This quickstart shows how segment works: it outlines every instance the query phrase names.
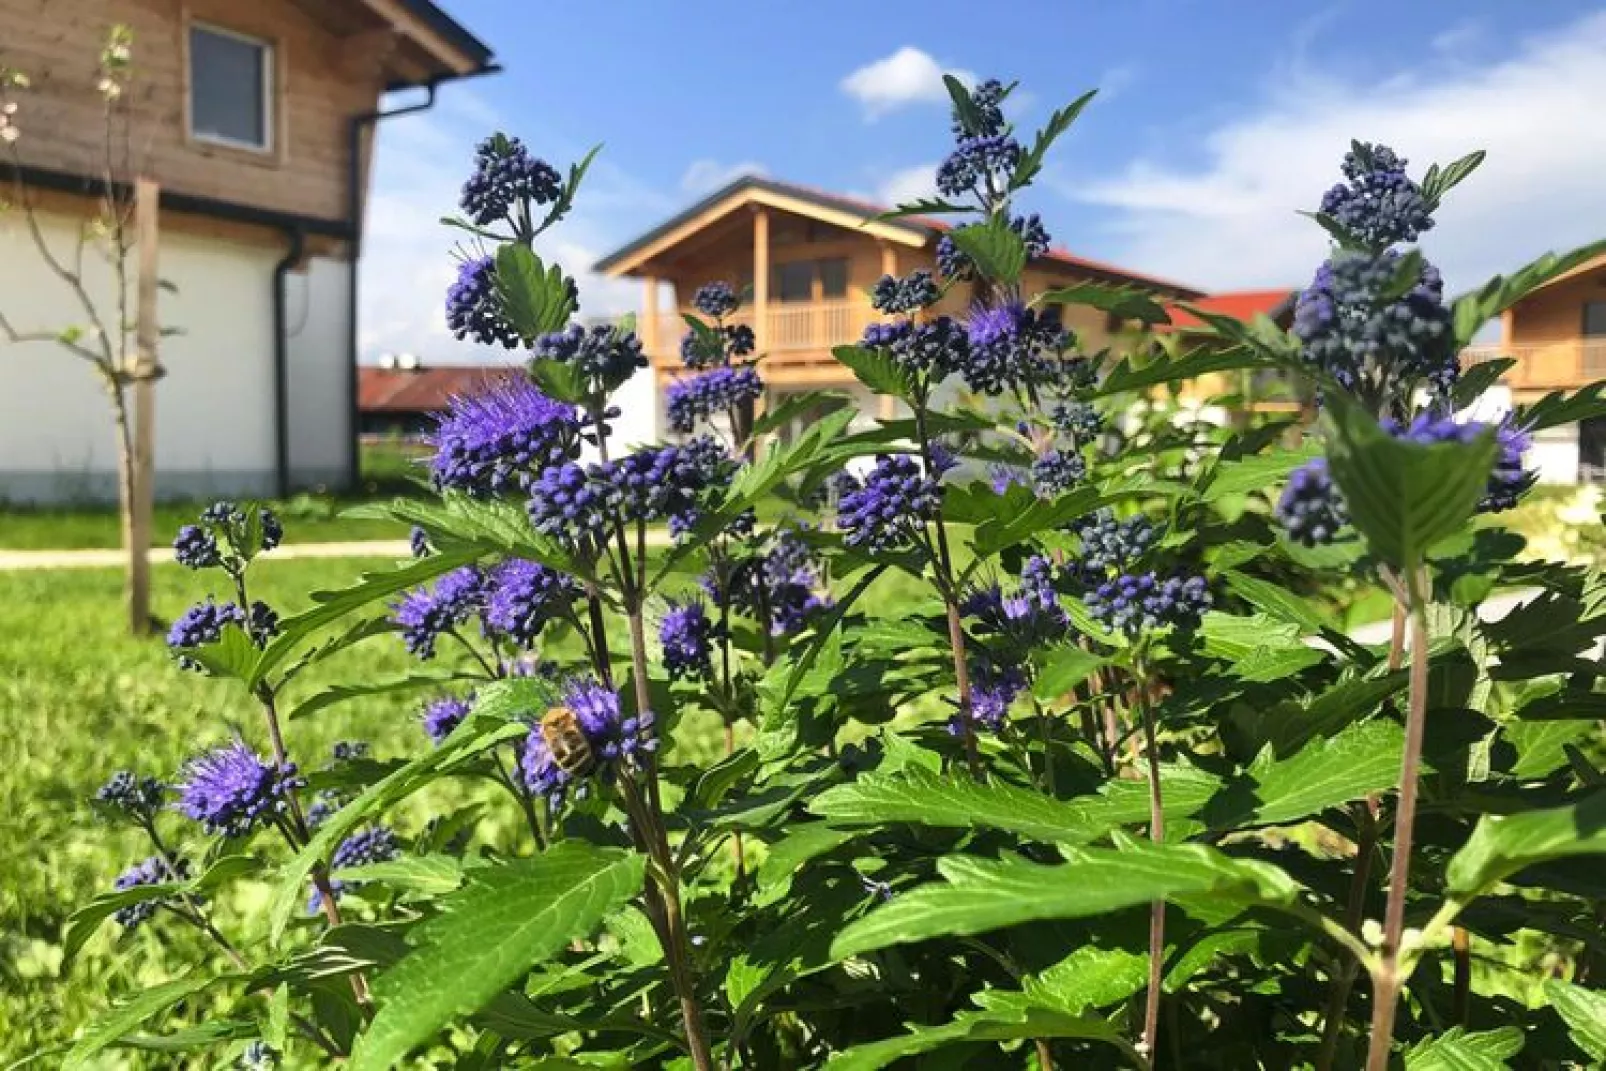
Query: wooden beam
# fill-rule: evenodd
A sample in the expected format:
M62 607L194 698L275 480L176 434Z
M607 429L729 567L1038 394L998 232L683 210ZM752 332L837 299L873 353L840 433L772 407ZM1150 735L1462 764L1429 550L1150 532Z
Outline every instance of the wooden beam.
M474 60L450 44L447 39L410 13L396 0L363 0L366 6L398 30L421 45L444 66L453 73L461 75L467 74L476 69Z
M770 219L768 209L760 205L753 208L753 309L756 352L761 356L767 353L770 269Z
M881 239L878 243L881 253L881 268L883 275L897 276L898 272L897 257L897 250L892 244Z
M659 308L658 304L659 290L659 281L656 277L648 276L644 278L643 321L639 326L638 333L644 349L649 354L657 353L658 346Z

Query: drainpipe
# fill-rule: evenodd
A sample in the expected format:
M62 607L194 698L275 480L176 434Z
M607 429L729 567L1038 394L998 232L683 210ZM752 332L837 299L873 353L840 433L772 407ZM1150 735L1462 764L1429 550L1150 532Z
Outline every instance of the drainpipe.
M276 263L273 274L274 371L275 481L276 497L282 499L288 496L290 485L289 429L289 393L286 278L289 273L304 257L306 233L301 226L286 229L286 235L289 245L285 256Z
M431 79L422 85L427 94L424 101L388 110L380 109L359 114L351 119L348 128L347 222L349 227L348 318L347 374L349 450L348 483L353 487L358 483L360 454L358 443L359 413L357 384L358 332L358 266L361 253L363 192L362 159L361 147L365 130L386 119L423 112L433 108L439 87L443 84L502 72L501 66L492 64L463 74L453 74Z

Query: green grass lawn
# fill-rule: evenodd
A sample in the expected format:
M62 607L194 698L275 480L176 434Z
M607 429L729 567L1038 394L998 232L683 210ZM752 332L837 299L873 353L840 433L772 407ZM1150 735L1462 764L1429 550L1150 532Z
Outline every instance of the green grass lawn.
M285 525L287 542L329 542L404 538L406 527L385 522L344 519L338 514L354 504L410 493L419 471L420 448L398 440L386 440L362 444L360 485L348 493L306 492L284 500L264 503L276 511ZM106 506L73 506L38 508L0 503L0 550L81 549L119 547L121 538L116 510ZM191 523L208 502L164 502L155 506L152 546L169 546L181 524Z

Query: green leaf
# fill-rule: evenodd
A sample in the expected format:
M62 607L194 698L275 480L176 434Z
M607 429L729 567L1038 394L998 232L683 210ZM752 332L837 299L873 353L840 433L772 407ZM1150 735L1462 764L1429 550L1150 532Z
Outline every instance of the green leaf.
M1294 625L1305 632L1321 632L1327 624L1308 601L1273 583L1230 569L1224 574L1229 589L1249 603L1271 615Z
M1431 166L1421 185L1422 194L1430 209L1435 208L1440 204L1444 195L1471 174L1484 160L1487 154L1482 150L1477 150L1462 157L1441 169L1437 163Z
M1178 357L1162 356L1141 362L1133 357L1124 358L1106 374L1093 393L1093 397L1105 397L1116 394L1147 389L1162 384L1180 384L1213 372L1268 367L1268 361L1246 346L1208 346L1194 349Z
M910 1033L880 1041L854 1046L835 1055L825 1066L831 1071L876 1071L907 1057L933 1051L955 1043L1047 1038L1072 1038L1103 1041L1124 1049L1130 1048L1112 1024L1096 1016L1076 1017L1057 1012L1033 1008L1016 1017L1007 1017L991 1012L962 1012L949 1024L934 1027L909 1024Z
M1567 747L1596 735L1596 727L1588 722L1577 720L1544 720L1540 721L1516 721L1506 724L1501 730L1501 736L1515 748L1518 760L1509 768L1512 776L1522 779L1536 779L1545 777L1568 763Z
M556 400L579 405L587 400L589 384L586 375L577 364L551 359L533 359L527 363L530 375L543 393Z
M1531 431L1538 431L1606 416L1606 382L1596 382L1569 394L1559 390L1548 393L1538 401L1519 410L1516 421L1521 426Z
M1068 646L1053 650L1046 666L1037 673L1032 692L1040 699L1051 700L1060 698L1107 663L1107 659L1075 646Z
M1554 1009L1569 1027L1572 1041L1596 1062L1606 1061L1606 995L1556 979L1547 979L1543 984L1544 991Z
M948 236L957 248L973 261L980 276L994 283L1005 286L1017 285L1027 262L1027 252L1023 239L1008 224L1004 216L995 216L982 223L966 225L949 232Z
M216 976L192 975L141 990L129 1000L116 1006L93 1024L69 1051L62 1066L68 1071L88 1066L89 1059L124 1038L152 1018L170 1009L182 1001L214 984L227 980L233 976Z
M199 894L216 888L232 879L254 871L262 865L256 860L246 855L233 855L220 858L198 877L188 882L164 883L138 886L101 895L72 913L68 920L63 945L63 963L70 964L82 947L104 922L123 907L155 899L176 898L187 892Z
M781 840L770 846L757 875L757 884L761 894L760 902L768 902L785 889L795 874L814 858L829 852L860 835L857 831L834 828L824 823L812 823L797 827Z
M1596 792L1566 806L1532 810L1510 815L1484 815L1460 850L1451 858L1446 873L1448 894L1464 902L1486 892L1489 888L1531 865L1554 859L1593 854L1606 854L1606 790Z
M1422 445L1398 440L1383 430L1374 419L1340 394L1331 397L1329 408L1336 431L1329 444L1329 466L1348 506L1353 525L1362 533L1372 551L1399 570L1410 571L1423 561L1429 546L1459 530L1471 517L1486 488L1495 450L1493 433L1486 431L1472 444L1448 443Z
M1402 728L1395 722L1377 719L1352 725L1331 738L1317 738L1288 758L1278 760L1269 746L1257 756L1244 777L1225 784L1199 815L1213 829L1232 830L1245 826L1287 824L1394 786L1398 781L1404 741Z
M449 685L461 681L478 679L471 674L452 671L423 671L398 678L354 684L337 684L315 693L291 708L287 716L289 720L297 720L348 700Z
M832 955L839 959L935 937L972 935L1033 921L1092 917L1151 902L1186 897L1210 897L1237 904L1292 909L1300 887L1276 867L1258 861L1234 859L1203 845L1128 843L1121 849L1082 848L1067 851L1068 863L1047 866L1018 859L994 860L952 855L938 860L937 868L944 881L900 892L896 898L847 926L832 944Z
M858 346L836 346L832 351L837 360L852 371L856 378L874 393L881 395L890 395L906 401L911 397L913 386L906 370L887 353Z
M1125 320L1136 320L1148 325L1170 323L1169 317L1163 306L1149 292L1132 287L1090 283L1079 284L1048 290L1032 299L1035 306L1071 305L1095 308Z
M1201 499L1206 502L1215 502L1228 495L1239 495L1259 491L1274 496L1277 490L1275 485L1284 480L1291 472L1316 456L1318 452L1312 444L1296 451L1281 451L1234 460L1223 460L1211 468L1201 491Z
M1120 1003L1144 988L1147 983L1147 955L1139 953L1089 946L1079 948L1065 959L1034 976L1023 978L1020 993L987 989L977 999L993 1012L1013 1008L1022 1011L1034 1007L1075 1015Z
M1054 112L1045 126L1036 136L1030 149L1025 152L1015 170L1010 185L1011 192L1026 187L1040 172L1048 151L1055 141L1070 128L1085 107L1098 94L1096 89L1085 93L1074 101Z
M1522 1051L1525 1037L1521 1028L1512 1026L1491 1031L1468 1033L1461 1027L1453 1027L1439 1036L1426 1039L1410 1047L1405 1053L1404 1064L1407 1071L1504 1071L1511 1066L1507 1059Z
M969 206L960 205L936 198L922 197L910 202L902 203L896 207L880 213L873 218L873 222L888 222L911 216L967 213L975 210Z
M413 930L415 950L373 982L377 1013L351 1054L354 1071L382 1071L399 1065L411 1050L457 1018L473 1014L525 974L533 966L565 946L572 938L588 936L607 915L641 890L645 873L644 856L566 841L541 855L474 872L465 889L440 901L441 914Z
M1147 786L1138 782L1110 782L1100 794L1066 801L998 782L984 784L917 768L898 775L865 774L851 783L830 788L810 803L810 810L834 824L878 826L894 821L961 829L985 827L1010 831L1036 840L1079 845L1103 838L1123 826L1148 820ZM1189 768L1162 770L1161 783L1170 817L1186 817L1205 803L1220 784L1215 778Z
M1470 406L1501 378L1507 371L1516 366L1517 361L1509 357L1485 360L1464 369L1451 391L1452 404L1458 409Z
M952 75L944 73L942 77L945 88L949 95L956 116L961 126L970 134L980 133L982 127L982 117L972 99L969 91L959 79Z
M555 264L547 268L533 250L519 243L506 243L496 253L495 285L499 304L507 320L527 343L542 335L561 330L576 310L576 305L560 268Z
M376 882L391 888L416 892L431 896L440 896L455 891L464 881L464 870L461 862L454 857L440 854L423 856L406 856L388 861L347 868L335 872L331 877L346 881Z

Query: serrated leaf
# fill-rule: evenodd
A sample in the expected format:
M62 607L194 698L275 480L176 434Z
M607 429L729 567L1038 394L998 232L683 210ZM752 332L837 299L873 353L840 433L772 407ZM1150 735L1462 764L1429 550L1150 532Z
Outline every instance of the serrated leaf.
M1037 673L1032 692L1040 699L1053 700L1062 697L1108 662L1107 659L1076 646L1068 646L1052 650L1045 666Z
M944 86L949 96L956 116L962 128L972 134L979 133L982 128L982 118L973 101L969 91L961 81L953 75L944 73L942 77Z
M1019 190L1029 184L1040 172L1048 151L1056 140L1067 131L1097 94L1097 89L1087 92L1069 104L1055 111L1045 126L1036 136L1030 149L1024 153L1014 172L1010 186L1011 191Z
M1259 609L1306 632L1322 632L1327 623L1311 606L1309 601L1275 584L1235 570L1228 570L1224 575L1229 589Z
M1394 567L1407 572L1419 566L1431 545L1459 530L1472 515L1487 486L1496 447L1492 432L1486 431L1474 442L1421 445L1396 439L1381 428L1373 418L1339 393L1328 400L1335 431L1329 443L1329 466L1349 508L1352 524L1362 533L1372 551Z
M907 401L911 396L913 388L908 374L903 367L888 354L880 351L859 346L848 345L835 347L832 352L836 360L852 371L856 378L874 393L881 395L889 395Z
M550 359L532 359L527 366L531 377L542 392L552 399L577 405L586 401L589 393L587 377L578 364Z
M936 198L922 197L910 202L901 203L896 207L883 212L874 217L874 222L888 222L911 216L967 213L974 210L971 206L960 205Z
M1004 217L996 216L983 223L966 225L949 232L948 236L955 246L971 260L982 278L1003 286L1017 285L1027 262L1027 252L1024 241L1009 225Z
M1096 1016L1076 1017L1048 1010L1032 1008L1017 1016L1007 1016L994 1012L962 1012L949 1024L934 1027L909 1024L910 1033L880 1041L853 1046L835 1055L825 1066L831 1071L877 1071L907 1057L934 1051L960 1042L1005 1041L1033 1038L1072 1038L1103 1041L1125 1049L1129 1047L1110 1023Z
M1100 794L1066 801L1002 783L983 783L946 777L933 771L916 768L894 776L867 774L850 783L826 790L810 804L810 810L834 824L880 826L890 822L906 822L946 828L997 828L1049 843L1082 844L1100 839L1123 826L1144 822L1149 816L1147 786L1138 782L1110 782ZM1169 817L1178 818L1192 814L1207 801L1220 784L1214 777L1186 767L1162 771L1161 782Z
M228 980L234 976L217 976L193 975L144 989L94 1022L68 1052L62 1066L68 1071L88 1066L89 1059L122 1039L149 1020L212 985Z
M1513 1026L1491 1031L1468 1033L1461 1027L1453 1027L1441 1035L1418 1042L1406 1051L1404 1061L1406 1071L1506 1071L1510 1066L1508 1058L1517 1055L1523 1048L1524 1036L1521 1028Z
M1568 1026L1573 1043L1596 1061L1606 1061L1606 995L1557 979L1547 979L1543 984L1544 991L1554 1009Z
M1502 726L1501 735L1516 751L1517 759L1510 769L1511 775L1520 779L1540 779L1568 764L1567 747L1587 737L1592 739L1596 734L1596 726L1583 720L1541 720L1537 721L1515 721Z
M475 871L465 889L438 902L442 914L413 930L414 951L374 981L376 1016L358 1039L351 1058L354 1071L382 1071L398 1065L411 1049L457 1018L474 1014L540 961L564 947L572 938L588 936L605 916L641 890L645 874L645 856L566 841L538 856Z
M1509 815L1484 815L1460 850L1451 859L1446 870L1447 892L1461 900L1469 900L1530 865L1579 855L1606 854L1606 791L1598 791L1566 806L1531 810Z
M1597 382L1584 387L1570 394L1560 390L1549 393L1536 402L1519 410L1516 419L1518 425L1530 431L1538 431L1606 416L1606 382Z
M1606 252L1606 240L1600 240L1574 249L1564 254L1547 252L1508 276L1495 276L1476 292L1457 297L1452 304L1456 349L1469 345L1484 325L1537 289Z
M424 671L393 679L375 681L359 684L337 684L317 692L293 706L286 716L291 722L349 700L449 685L461 681L478 679L472 674L450 671Z
M1318 452L1312 444L1295 451L1280 451L1233 460L1222 460L1209 470L1209 476L1199 493L1204 502L1214 502L1228 495L1239 495L1257 491L1275 495L1275 485L1280 483L1295 469L1317 456Z
M1107 373L1092 393L1092 397L1105 397L1116 394L1142 390L1164 384L1180 384L1214 372L1268 367L1267 361L1247 346L1209 346L1194 349L1178 357L1162 356L1141 362L1131 357L1124 358Z
M1125 320L1136 320L1148 325L1169 323L1170 319L1165 309L1150 292L1130 287L1091 283L1080 284L1047 290L1033 298L1033 305L1042 306L1060 304L1095 308Z
M1469 406L1479 398L1509 370L1517 365L1517 361L1511 358L1499 358L1480 362L1463 370L1453 388L1451 394L1452 405L1458 410Z
M952 855L939 860L936 868L945 881L910 889L845 928L832 945L832 956L838 959L940 936L966 936L1035 921L1092 917L1151 902L1186 897L1214 897L1230 903L1288 909L1297 901L1299 886L1278 868L1258 861L1234 859L1206 846L1130 842L1122 849L1081 848L1067 851L1066 865L1043 865L1019 859L994 860Z
M1246 656L1258 649L1303 647L1297 625L1273 619L1266 615L1241 616L1218 611L1209 611L1202 617L1198 632L1207 653L1227 659L1233 659Z
M1441 168L1435 163L1422 183L1422 193L1430 209L1437 207L1446 193L1460 183L1482 164L1486 156L1486 151L1476 150Z
M199 894L217 888L228 881L259 869L262 863L250 856L233 855L222 857L210 865L201 875L187 882L173 882L138 886L101 895L73 912L68 920L63 941L63 962L70 964L85 943L108 918L124 907L151 900L178 897L185 893Z
M575 311L575 304L563 275L556 264L548 268L533 250L519 243L505 243L496 252L495 287L499 306L506 319L527 343L543 335L561 330Z
M449 855L433 854L425 856L406 856L388 861L346 868L335 872L331 877L345 881L375 882L391 888L421 893L431 896L441 896L456 890L464 881L464 869L461 861Z
M1147 956L1136 952L1085 946L1038 974L1024 978L1018 993L1001 990L985 990L977 1000L992 1012L1012 1009L1023 1012L1030 1006L1075 1015L1120 1003L1139 991L1147 984Z
M1395 722L1377 719L1352 725L1330 738L1316 738L1291 756L1278 760L1269 747L1263 750L1242 777L1226 784L1199 815L1213 829L1235 830L1245 826L1287 824L1397 785L1404 740L1402 728Z

